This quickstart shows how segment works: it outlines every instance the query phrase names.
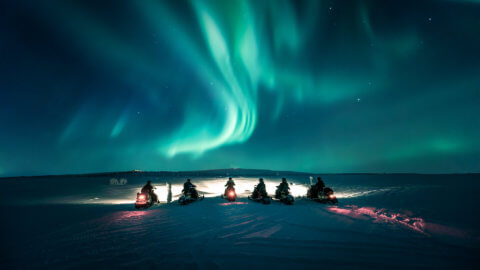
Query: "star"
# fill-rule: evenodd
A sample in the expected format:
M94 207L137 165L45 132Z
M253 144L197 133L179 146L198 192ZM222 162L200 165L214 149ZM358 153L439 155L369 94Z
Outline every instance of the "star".
M358 102L362 101L361 100L359 97L355 100Z

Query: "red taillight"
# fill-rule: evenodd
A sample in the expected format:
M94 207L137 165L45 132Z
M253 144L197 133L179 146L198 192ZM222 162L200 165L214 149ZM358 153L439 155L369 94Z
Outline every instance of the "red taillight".
M228 195L230 196L228 197L234 197L235 196L235 192L231 191L230 191Z

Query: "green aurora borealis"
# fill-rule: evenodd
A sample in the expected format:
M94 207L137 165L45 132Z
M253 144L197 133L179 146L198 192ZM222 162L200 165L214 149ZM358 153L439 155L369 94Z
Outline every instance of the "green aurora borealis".
M11 1L1 4L1 24L2 72L0 98L0 176L126 170L190 170L234 167L335 173L340 172L479 172L480 166L480 2L470 1L165 1Z

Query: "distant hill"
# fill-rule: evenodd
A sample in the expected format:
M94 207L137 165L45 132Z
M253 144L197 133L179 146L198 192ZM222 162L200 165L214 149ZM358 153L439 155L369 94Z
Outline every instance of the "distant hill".
M243 176L248 176L252 177L257 176L261 176L265 177L272 176L306 175L304 176L327 175L407 175L480 175L479 173L461 173L439 174L407 173L312 173L306 172L284 171L253 169L232 168L227 169L202 170L190 171L145 171L137 170L114 172L102 172L98 173L76 174L50 175L28 176L20 176L0 177L0 179L11 179L20 178L24 179L29 178L39 178L72 177L116 177L116 178L137 176L152 177L198 177L202 176L211 177L223 177L230 176L234 177Z
M199 176L206 176L210 177L219 176L268 176L297 175L312 175L311 173L287 171L260 170L256 169L249 169L231 168L229 169L201 170L195 171L144 171L138 170L115 172L104 172L98 173L78 174L52 175L29 176L6 177L2 179L22 178L63 177L117 177L125 177L138 176L153 177L164 176L177 177L188 176L192 177Z

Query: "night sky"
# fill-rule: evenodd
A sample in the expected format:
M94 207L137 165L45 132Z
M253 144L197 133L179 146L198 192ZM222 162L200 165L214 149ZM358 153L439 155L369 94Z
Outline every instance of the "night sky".
M0 90L0 176L72 173L129 170L195 170L233 167L334 173L341 172L408 172L437 173L480 172L480 1L231 1L17 1L0 2Z

